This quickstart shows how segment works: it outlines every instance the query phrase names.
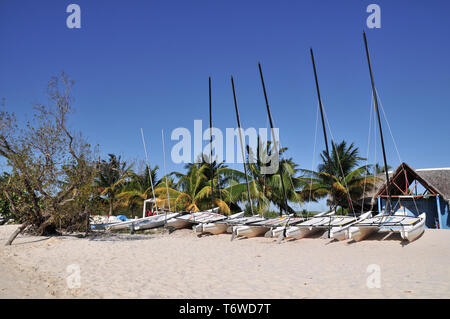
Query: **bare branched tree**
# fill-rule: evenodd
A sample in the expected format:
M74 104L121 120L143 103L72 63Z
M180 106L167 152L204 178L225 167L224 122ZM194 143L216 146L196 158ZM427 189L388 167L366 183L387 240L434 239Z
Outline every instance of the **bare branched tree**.
M72 111L73 98L71 94L71 89L74 83L64 72L58 77L53 77L49 82L47 92L51 106L36 105L33 120L20 128L17 122L15 115L4 110L0 110L0 155L7 160L7 164L11 170L9 181L1 185L1 190L8 199L13 213L22 223L6 244L10 245L17 235L25 230L37 235L44 235L57 234L60 229L74 230L82 224L87 230L88 224L89 201L92 196L91 190L96 170L94 158L91 146L81 135L73 132L68 125L68 118Z

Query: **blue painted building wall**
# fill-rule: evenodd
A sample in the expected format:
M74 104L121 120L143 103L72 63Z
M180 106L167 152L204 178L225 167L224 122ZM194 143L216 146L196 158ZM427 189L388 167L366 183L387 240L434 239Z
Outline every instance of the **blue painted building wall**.
M441 219L441 228L446 229L450 229L449 207L449 203L443 199L439 197L438 196L439 202L439 211Z
M426 199L422 198L413 200L409 199L393 200L392 206L394 213L400 206L400 205L404 206L416 216L417 216L424 212L426 213L426 221L425 223L427 228L437 228L437 224L442 229L450 229L449 206L448 202L438 196L436 197L430 197ZM382 209L384 212L385 208L386 199L378 198L378 203L382 203L381 204Z

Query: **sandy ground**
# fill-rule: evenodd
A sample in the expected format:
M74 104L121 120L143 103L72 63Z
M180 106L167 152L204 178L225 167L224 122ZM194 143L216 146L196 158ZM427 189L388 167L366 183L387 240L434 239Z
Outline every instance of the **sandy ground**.
M88 238L78 238L74 236L42 237L19 236L11 246L5 247L4 243L17 226L0 226L0 298L450 298L450 230L426 230L423 236L414 242L405 245L395 234L383 240L384 235L378 234L361 242L338 242L322 238L309 238L276 244L274 239L265 238L237 239L230 243L230 234L197 237L190 229L178 230L171 234L135 235L118 234Z

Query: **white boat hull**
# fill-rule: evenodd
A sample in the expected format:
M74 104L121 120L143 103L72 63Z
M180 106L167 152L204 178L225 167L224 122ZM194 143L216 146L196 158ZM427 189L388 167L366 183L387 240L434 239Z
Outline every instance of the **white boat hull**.
M240 227L245 226L246 223L254 222L258 222L264 220L264 218L257 216L252 216L250 217L236 218L236 220L232 220L229 222L240 222L240 223L228 225L228 227L226 231L228 233L233 233L233 232L236 227Z
M113 223L105 227L107 231L108 230L121 230L130 228L133 224L136 225L140 223L144 223L151 222L151 221L159 219L160 215L155 215L153 216L152 216L136 219L126 221L122 222Z
M372 215L372 211L370 211L363 214L359 217L357 221L353 222L348 225L345 225L341 227L332 227L330 231L330 238L333 238L340 241L345 240L350 238L349 235L349 228L355 223L363 221L368 218Z
M270 228L263 226L235 226L234 233L235 231L236 236L241 236L251 238L251 237L255 237L263 235Z
M106 227L106 230L121 230L129 228L131 224L131 222L122 222L124 223L119 223L110 225Z
M416 239L420 236L421 236L424 231L425 227L425 224L426 214L424 213L419 216L420 220L420 222L414 225L409 226L405 226L400 232L402 239L410 241L410 242L415 240Z
M277 237L282 233L283 233L285 227L283 226L278 226L280 227L273 228L267 231L264 235L264 237L270 238Z
M378 231L380 227L374 226L353 226L348 229L348 238L358 242L366 238L370 235Z
M175 217L179 215L178 213L171 213L167 214L163 214L155 216L151 216L154 217L153 219L136 223L135 222L134 229L137 230L142 230L160 227L165 225L166 219L168 223L173 217Z
M171 228L178 229L179 229L187 227L192 223L188 220L173 218L168 221L167 222L166 226Z
M344 228L344 229L341 227L337 229L331 229L330 232L330 238L333 238L340 241L345 240L349 238L348 228Z
M318 232L319 230L318 228L314 227L303 227L291 226L286 229L286 238L293 238L300 239L311 235Z
M194 230L198 233L210 233L214 235L225 233L227 231L228 225L224 223L204 223L202 224L196 225L194 226Z

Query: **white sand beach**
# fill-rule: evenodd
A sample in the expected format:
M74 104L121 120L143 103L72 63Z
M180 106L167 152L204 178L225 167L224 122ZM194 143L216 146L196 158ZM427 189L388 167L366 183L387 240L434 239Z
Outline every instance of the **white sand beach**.
M148 235L136 235L118 234L88 238L78 238L74 236L46 237L19 236L11 246L3 246L17 225L0 226L0 298L450 298L450 230L426 230L422 238L405 245L395 234L383 240L384 235L375 235L362 242L339 242L321 238L309 238L277 244L275 239L265 238L237 239L230 243L230 234L197 237L191 230L186 229L173 232ZM379 266L380 287L368 288L367 281L374 283L372 271ZM74 270L80 269L80 285L69 288L67 279L73 278Z

